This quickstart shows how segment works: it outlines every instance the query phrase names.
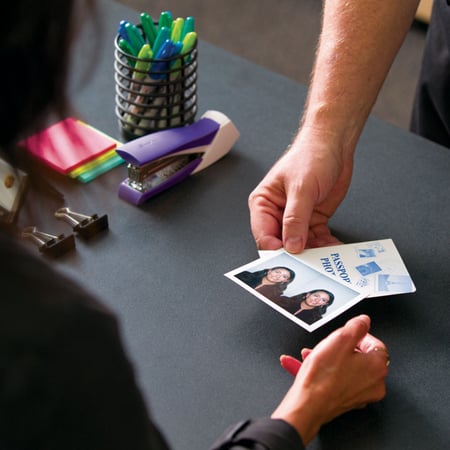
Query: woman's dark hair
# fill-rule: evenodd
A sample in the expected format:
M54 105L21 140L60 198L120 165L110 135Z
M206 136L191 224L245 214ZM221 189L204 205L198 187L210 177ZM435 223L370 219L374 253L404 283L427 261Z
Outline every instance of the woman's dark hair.
M80 12L88 14L94 11L94 0L14 0L1 2L0 17L2 17L2 36L0 42L0 58L2 62L2 69L0 73L0 146L3 151L8 150L21 136L34 131L52 111L61 116L67 109L66 88L71 45L81 19Z
M326 313L327 309L333 302L335 297L333 293L324 289L314 289L300 294L299 294L292 298L296 298L298 299L300 303L306 299L307 294L312 294L318 292L323 292L327 294L329 298L329 300L327 304L326 305L322 305L315 308L322 316Z
M271 268L267 269L260 270L255 272L251 272L245 271L235 275L236 277L251 287L255 287L259 285L262 279L267 275L269 271L277 269L282 269L288 271L290 275L289 281L276 284L280 287L280 294L284 291L288 285L290 283L294 280L295 276L295 272L287 267L281 266L276 266Z

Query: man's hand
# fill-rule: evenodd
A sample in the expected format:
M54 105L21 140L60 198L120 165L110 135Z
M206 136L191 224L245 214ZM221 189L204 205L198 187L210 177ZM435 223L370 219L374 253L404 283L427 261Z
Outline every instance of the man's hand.
M337 148L333 138L320 131L310 130L302 130L292 146L272 168L261 182L250 195L249 203L252 232L259 250L273 250L283 247L291 253L299 253L306 247L318 247L340 243L330 232L328 222L345 196L351 181L353 162L352 157L344 158L341 149Z

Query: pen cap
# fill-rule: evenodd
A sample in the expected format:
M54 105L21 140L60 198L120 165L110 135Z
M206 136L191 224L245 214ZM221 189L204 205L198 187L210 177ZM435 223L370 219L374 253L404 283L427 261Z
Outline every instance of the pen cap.
M115 111L120 132L126 141L161 130L183 126L193 123L197 112L197 74L198 58L197 37L195 32L191 32L181 41L173 42L170 38L158 44L158 48L150 47L150 52L143 46L138 53L130 53L130 49L123 43L123 37L119 33L115 38L114 63L115 91ZM141 25L134 26L145 36Z

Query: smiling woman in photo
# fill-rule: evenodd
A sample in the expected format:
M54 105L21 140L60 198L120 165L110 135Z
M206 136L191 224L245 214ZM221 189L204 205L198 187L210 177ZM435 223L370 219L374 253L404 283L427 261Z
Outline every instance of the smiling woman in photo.
M276 299L281 296L288 286L295 278L295 272L287 267L281 266L277 266L267 269L265 269L254 272L245 271L235 275L239 279L263 295L272 300Z
M309 324L311 324L323 318L323 316L326 312L328 307L333 303L335 297L333 293L324 289L315 289L308 292L301 293L291 297L280 296L271 300L282 307L301 320Z

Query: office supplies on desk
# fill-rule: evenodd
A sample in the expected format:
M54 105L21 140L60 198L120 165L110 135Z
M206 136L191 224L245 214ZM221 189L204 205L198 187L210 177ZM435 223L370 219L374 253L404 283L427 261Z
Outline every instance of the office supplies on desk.
M33 156L60 173L68 175L76 169L85 164L94 160L107 152L116 148L118 141L83 122L74 118L70 117L60 121L41 131L21 141L20 145L26 148Z
M89 182L96 178L100 175L116 167L124 162L118 155L114 149L104 153L98 157L78 167L69 173L69 177L74 178L84 183Z
M155 23L150 15L143 11L139 16L140 24L136 25L126 20L120 20L117 31L121 49L130 55L137 56L143 45L147 43L150 47L153 54L157 53L161 46L166 40L170 40L175 44L182 41L188 33L195 31L195 20L193 16L184 17L178 17L174 20L170 11L164 11L160 14L159 21Z
M228 153L239 137L239 132L229 118L217 111L207 111L200 120L191 125L162 131L141 137L118 147L117 152L128 164L128 177L119 186L119 197L133 204L138 205L183 180L187 177L204 169Z
M158 60L142 61L151 65L148 75L143 78L133 76L137 71L138 59L133 67L129 63L129 55L122 51L116 38L115 61L115 79L116 87L115 91L116 114L120 130L125 140L133 139L156 131L190 124L194 121L197 110L197 48L195 35L190 34L186 39L186 52L173 56L166 60Z
M49 234L38 230L36 227L32 226L22 230L22 238L31 240L32 242L38 246L40 252L48 256L55 257L61 256L71 250L75 249L75 240L73 234L66 236L64 234L56 235Z
M63 220L71 225L76 233L83 238L88 239L96 235L102 231L108 229L108 217L106 214L100 217L96 214L90 215L82 214L71 210L67 207L64 207L57 210L54 214L56 218Z
M131 140L149 133L190 124L194 121L197 110L197 36L194 19L191 15L185 19L181 17L173 20L169 11L164 11L160 15L159 21L156 25L147 13L140 13L140 25L134 26L124 20L119 23L118 32L115 42L115 61L114 65L116 88L115 92L116 110L120 130L125 140ZM135 33L140 33L141 47L137 50L138 40Z

